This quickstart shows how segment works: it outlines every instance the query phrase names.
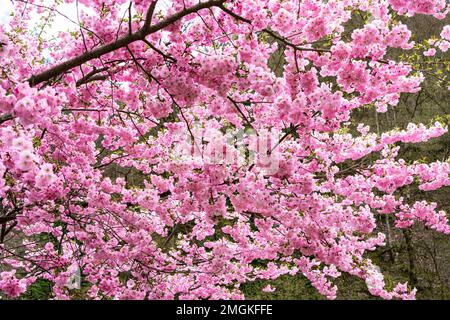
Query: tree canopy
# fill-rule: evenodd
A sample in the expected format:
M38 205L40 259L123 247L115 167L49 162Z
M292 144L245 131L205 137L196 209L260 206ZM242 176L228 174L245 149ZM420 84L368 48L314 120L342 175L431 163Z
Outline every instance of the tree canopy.
M411 199L398 192L411 185L426 193L450 187L450 159L403 159L399 153L410 144L422 143L447 134L447 120L438 117L430 123L413 123L384 132L350 120L355 111L370 109L377 115L398 108L402 94L419 93L430 66L443 63L444 54L450 47L450 25L445 25L436 37L417 43L405 20L422 14L442 21L450 9L445 0L245 0L172 0L167 7L155 0L64 0L76 7L76 16L66 16L59 10L64 1L16 0L12 20L0 28L0 291L10 297L21 297L36 281L49 281L54 298L158 299L243 299L242 284L252 281L302 273L323 296L333 300L337 294L336 279L345 273L364 280L370 294L387 299L413 299L417 289L406 283L386 284L382 271L366 254L387 243L386 235L377 228L378 216L392 216L393 227L406 230L417 222L442 234L450 235L450 227L444 209L427 199ZM55 16L63 15L72 28L51 39L45 33ZM434 74L441 90L447 90L448 62L442 72ZM78 276L82 286L70 285Z

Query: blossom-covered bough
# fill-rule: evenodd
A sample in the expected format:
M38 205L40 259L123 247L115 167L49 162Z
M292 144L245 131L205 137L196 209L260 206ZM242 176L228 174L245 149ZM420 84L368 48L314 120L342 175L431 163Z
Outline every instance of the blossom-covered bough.
M447 128L438 123L430 127L411 124L405 129L375 135L361 123L357 135L341 131L354 109L370 105L380 113L396 106L401 93L418 92L424 76L407 63L387 58L389 48L412 49L411 31L394 17L427 14L443 20L449 10L445 0L310 0L294 1L264 0L226 1L173 0L168 8L152 0L64 0L77 6L77 17L66 17L73 31L59 33L57 39L46 39L42 34L52 17L59 14L59 1L17 0L12 21L0 28L0 292L17 298L39 279L51 280L54 298L72 298L77 289L69 285L77 271L82 277L82 291L86 298L145 299L242 299L241 284L258 279L274 279L285 274L304 274L321 293L332 300L338 292L332 280L344 272L364 279L371 294L385 298L413 299L416 290L403 283L387 289L382 274L366 255L385 243L385 234L375 232L377 215L395 215L395 227L408 228L416 221L445 234L450 233L447 217L434 203L406 201L395 190L413 184L426 191L450 186L450 163L407 163L397 157L399 143L420 143L447 133ZM449 47L450 29L446 26L432 49L424 54L429 57ZM281 75L268 66L269 58L282 46L284 53ZM345 26L356 12L366 17L359 27L350 31ZM380 159L372 162L357 161L376 152ZM340 165L354 160L353 166Z

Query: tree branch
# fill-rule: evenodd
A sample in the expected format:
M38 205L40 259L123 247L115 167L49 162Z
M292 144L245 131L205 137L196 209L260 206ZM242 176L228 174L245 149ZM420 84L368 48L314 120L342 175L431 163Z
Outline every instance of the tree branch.
M238 15L232 11L228 9L227 9L223 4L219 6L220 9L229 15L233 17L238 20L242 21L249 24L252 24L252 21Z
M102 68L98 69L95 68L83 77L76 82L76 85L77 87L83 84L93 81L92 78L95 76L99 77L98 76L98 74L108 70L107 66ZM104 75L99 75L102 76L106 76Z
M157 0L151 3L148 9L143 27L142 28L142 29L144 33L148 30L149 30L151 25L153 14L155 10L157 2Z
M294 44L290 42L284 38L278 35L274 32L268 29L261 30L274 38L278 40L287 46L288 46L294 49L294 50L303 51L323 52L330 52L332 51L328 49L312 48L301 47Z
M245 121L256 133L258 136L258 132L255 129L252 124L244 113L243 113L238 104L234 99L229 96L228 95L228 100L233 104L239 113Z
M322 49L310 48L300 47L290 42L286 39L278 35L274 32L268 29L263 29L262 32L264 32L270 35L274 38L280 41L287 46L299 51L305 51L326 52L331 52L330 50L326 49ZM223 4L219 6L220 9L237 20L250 24L252 24L252 21L243 17L238 15L232 11L228 9L227 9Z
M7 114L0 116L0 124L4 124L3 123L13 119L13 116L10 114Z
M16 219L16 216L7 216L5 217L0 217L0 224L2 224L6 223L10 221L12 221Z
M225 0L211 0L211 1L199 3L198 4L184 10L180 11L152 26L148 26L148 20L145 22L143 27L137 31L121 37L114 42L106 44L54 66L47 70L31 76L28 80L30 86L35 86L67 72L73 68L80 66L86 62L100 57L106 54L125 47L135 41L142 40L147 36L163 29L184 17L200 10L216 6L219 6L225 2Z

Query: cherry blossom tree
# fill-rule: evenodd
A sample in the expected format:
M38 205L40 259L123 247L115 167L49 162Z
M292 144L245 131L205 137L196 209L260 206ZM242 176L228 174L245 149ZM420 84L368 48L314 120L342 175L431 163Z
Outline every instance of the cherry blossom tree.
M444 19L449 9L445 0L242 0L173 0L166 9L156 0L64 0L77 6L76 17L65 16L73 31L60 33L54 40L43 36L63 1L17 0L11 22L0 27L0 292L17 298L40 278L51 282L54 298L69 300L77 289L71 285L74 275L79 274L87 299L242 299L241 284L259 279L275 279L284 274L303 274L321 294L332 300L337 295L334 279L345 273L364 279L371 294L387 299L413 299L417 290L402 282L389 289L379 268L366 255L386 243L384 234L376 230L376 217L384 215L394 216L396 228L408 228L416 222L442 233L450 234L447 216L436 204L423 201L411 202L395 193L404 186L415 185L421 190L430 191L450 186L450 162L409 163L397 156L402 144L425 142L447 133L447 128L437 121L434 125L411 124L406 128L378 134L360 123L349 133L351 111L357 108L374 108L378 113L397 106L401 93L419 92L424 75L408 63L388 56L390 50L411 50L414 46L410 30L399 21L420 13ZM450 26L446 26L440 35L423 54L429 58L450 47ZM282 49L281 72L277 73L267 63L274 53ZM356 15L362 15L364 23L350 31L346 24ZM367 163L362 160L375 153L378 160Z

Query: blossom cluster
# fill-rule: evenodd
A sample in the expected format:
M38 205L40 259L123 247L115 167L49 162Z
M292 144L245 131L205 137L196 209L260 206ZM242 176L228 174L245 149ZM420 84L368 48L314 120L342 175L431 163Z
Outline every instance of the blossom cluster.
M383 274L366 254L385 244L385 235L376 231L376 216L391 215L397 228L407 228L416 222L450 235L448 220L437 204L403 198L401 189L410 186L429 191L450 186L450 163L446 160L429 163L407 163L398 157L400 145L423 142L448 134L445 125L410 124L405 128L379 134L360 123L355 133L342 133L354 109L369 107L380 113L397 106L401 94L418 92L424 76L406 63L387 58L388 49L410 50L414 45L408 25L394 21L394 15L428 14L443 20L448 10L445 0L328 0L280 1L276 0L220 1L173 0L168 9L155 0L127 1L123 0L79 1L80 24L49 42L32 32L34 18L57 13L58 1L49 8L38 0L26 4L16 0L14 16L9 25L0 27L0 238L0 291L14 298L24 294L29 286L40 279L51 282L53 299L71 299L79 290L71 284L75 276L81 277L87 299L243 299L241 284L259 279L272 280L284 275L303 274L320 293L333 300L339 292L334 280L344 272L364 280L370 293L386 299L413 299L417 290L402 282L387 290ZM348 34L346 27L356 10L370 18ZM450 38L448 25L441 33L440 47L443 52ZM375 152L380 159L368 164L361 160ZM280 56L276 70L267 63ZM223 161L229 153L234 161ZM355 167L342 165L353 160ZM264 292L275 291L269 285Z

